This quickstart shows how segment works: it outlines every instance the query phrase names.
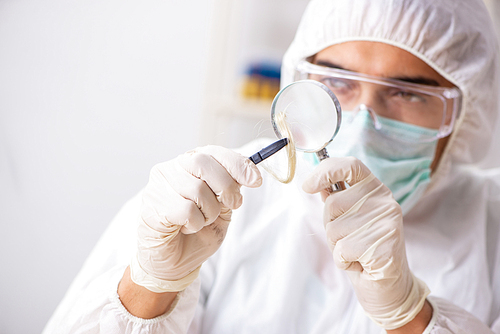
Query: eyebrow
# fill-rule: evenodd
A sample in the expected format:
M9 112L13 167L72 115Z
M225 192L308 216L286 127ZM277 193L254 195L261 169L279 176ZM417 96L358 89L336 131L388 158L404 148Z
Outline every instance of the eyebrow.
M397 77L387 78L390 79L397 80L406 82L411 83L426 85L439 87L440 85L436 80L429 78L421 76L412 77L406 76L400 76L402 77ZM316 63L314 64L321 66L337 69L346 70L353 72L356 72L344 68L334 63L332 63L328 61L319 60L314 62Z

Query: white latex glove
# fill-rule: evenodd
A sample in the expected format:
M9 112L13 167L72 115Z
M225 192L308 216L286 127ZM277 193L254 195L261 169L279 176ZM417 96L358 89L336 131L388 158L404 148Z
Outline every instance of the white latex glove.
M254 164L244 156L225 148L214 146L207 146L190 151L170 161L156 165L151 171L149 182L144 191L138 235L137 256L131 260L131 277L134 282L154 292L181 291L196 279L201 264L216 251L224 240L231 217L232 209L236 209L242 205L242 197L240 193L240 186L257 187L263 182L260 173Z
M346 271L352 283L358 299L368 316L383 329L393 329L398 328L411 321L421 310L429 291L426 285L412 274L407 263L403 230L403 218L400 206L394 199L390 190L377 179L364 164L352 157L346 158L330 158L323 161L303 183L303 189L308 193L316 193L320 192L325 203L324 218L328 244L333 253L333 257L337 267ZM325 190L338 181L344 181L351 185L348 189L330 194Z

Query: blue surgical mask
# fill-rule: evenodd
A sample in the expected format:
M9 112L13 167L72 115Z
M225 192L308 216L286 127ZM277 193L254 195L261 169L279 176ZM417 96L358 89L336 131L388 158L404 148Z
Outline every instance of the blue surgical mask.
M375 129L369 111L361 110L355 114L351 112L342 112L342 125L336 137L327 147L329 155L333 157L353 156L359 159L371 170L373 174L391 190L395 199L401 206L404 214L408 212L421 197L429 183L431 171L430 166L433 160L438 141L426 142L419 142L419 138L427 137L431 135L436 135L438 131L385 118L378 116L378 120L383 126L386 133L390 132L393 137L400 137L405 141L397 141ZM315 163L319 163L314 154L305 154L307 159L316 159Z

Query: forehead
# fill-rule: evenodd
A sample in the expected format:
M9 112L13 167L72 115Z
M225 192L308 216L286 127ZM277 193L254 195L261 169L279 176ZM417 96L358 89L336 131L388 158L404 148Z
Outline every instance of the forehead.
M421 77L431 79L437 81L441 87L453 87L453 85L421 59L407 51L392 45L379 42L363 41L351 41L344 43L333 45L317 53L314 57L315 62L320 61L327 62L348 70L371 75L388 78L413 77Z

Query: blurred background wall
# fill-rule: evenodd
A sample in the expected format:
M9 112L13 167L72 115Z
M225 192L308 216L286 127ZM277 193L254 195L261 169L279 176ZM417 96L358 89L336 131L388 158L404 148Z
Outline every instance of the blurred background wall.
M39 333L40 332L100 235L122 204L146 184L150 168L155 164L173 157L199 144L200 119L207 58L207 31L211 1L203 0L180 1L74 0L0 0L0 334Z
M196 146L211 143L234 147L258 136L273 136L269 126L269 105L276 88L276 73L282 55L290 42L307 0L193 0L189 1L69 0L0 0L0 334L19 334L40 332L103 231L122 204L146 184L151 167ZM499 18L500 8L498 0L486 0L494 15Z

